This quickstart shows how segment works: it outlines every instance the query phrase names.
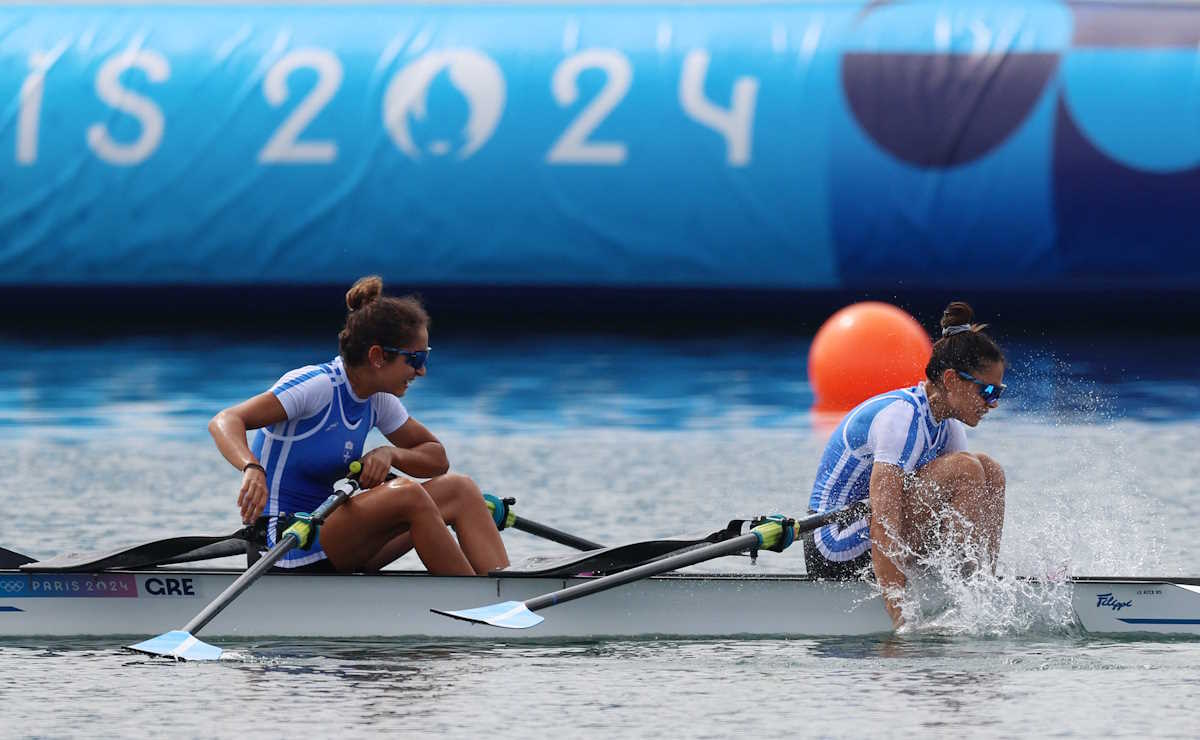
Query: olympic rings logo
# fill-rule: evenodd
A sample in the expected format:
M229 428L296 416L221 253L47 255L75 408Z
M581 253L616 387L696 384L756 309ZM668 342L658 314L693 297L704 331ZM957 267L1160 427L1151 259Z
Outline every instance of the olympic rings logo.
M7 593L16 593L25 589L25 582L23 578L16 579L12 578L0 580L0 591Z

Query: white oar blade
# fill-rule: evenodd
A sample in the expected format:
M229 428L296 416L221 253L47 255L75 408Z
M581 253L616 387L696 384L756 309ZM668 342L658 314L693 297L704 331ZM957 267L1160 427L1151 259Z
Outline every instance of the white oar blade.
M454 618L479 624L483 624L512 629L526 629L541 623L544 619L528 609L523 602L509 601L476 608L455 611L431 609L432 612Z
M223 652L221 648L205 643L184 630L175 630L127 647L131 650L151 655L174 658L178 660L199 661L218 660Z

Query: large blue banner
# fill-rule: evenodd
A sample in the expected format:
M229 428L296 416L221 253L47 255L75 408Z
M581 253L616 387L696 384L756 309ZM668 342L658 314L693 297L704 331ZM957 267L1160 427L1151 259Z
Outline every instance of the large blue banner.
M901 2L865 1L710 5L58 5L0 6L0 283L138 284L343 283L371 271L408 285L560 285L825 289L944 283L998 288L1198 285L1192 211L1200 193L1200 7L1186 5L963 0Z

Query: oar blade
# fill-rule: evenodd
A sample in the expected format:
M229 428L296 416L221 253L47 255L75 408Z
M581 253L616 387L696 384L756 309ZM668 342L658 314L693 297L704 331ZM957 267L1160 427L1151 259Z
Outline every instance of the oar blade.
M182 630L174 630L134 645L130 645L127 649L155 656L174 658L183 661L205 661L218 660L224 652L221 648L205 643L186 631Z
M435 609L431 609L432 612L453 618L478 624L483 624L512 629L524 629L536 626L545 619L529 610L523 602L509 601L481 607L456 611Z

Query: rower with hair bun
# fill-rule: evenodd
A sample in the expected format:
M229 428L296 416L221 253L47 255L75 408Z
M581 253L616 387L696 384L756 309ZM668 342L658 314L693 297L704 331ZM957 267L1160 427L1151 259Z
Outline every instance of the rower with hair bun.
M1007 363L999 347L984 331L986 325L974 324L974 311L966 302L951 302L941 318L941 337L933 346L924 381L915 386L887 392L864 401L847 414L832 435L820 461L809 505L813 512L834 510L868 497L872 516L845 526L831 525L816 530L804 540L806 566L812 577L845 580L873 575L884 592L886 610L896 626L902 625L901 598L906 582L905 569L911 556L922 556L948 539L969 559L964 567L994 569L1002 533L1005 503L1005 476L1002 467L988 455L967 451L965 426L974 427L996 405L1006 387L1002 382Z
M265 513L269 547L290 522L287 514L312 511L328 497L333 483L344 476L350 462L361 460L360 486L365 489L331 514L309 547L292 549L276 564L280 568L345 572L378 570L413 548L431 573L446 575L481 575L509 564L494 518L478 486L469 477L450 473L446 451L435 435L410 415L400 400L413 380L426 374L429 355L429 317L417 297L384 297L382 279L372 276L359 279L345 295L349 312L339 338L340 355L328 362L286 372L271 389L218 413L208 426L222 455L243 474L238 503L247 524ZM377 428L390 443L363 453L370 429ZM252 444L247 445L247 430L257 430ZM392 467L406 475L388 480ZM458 542L446 527L453 526Z

